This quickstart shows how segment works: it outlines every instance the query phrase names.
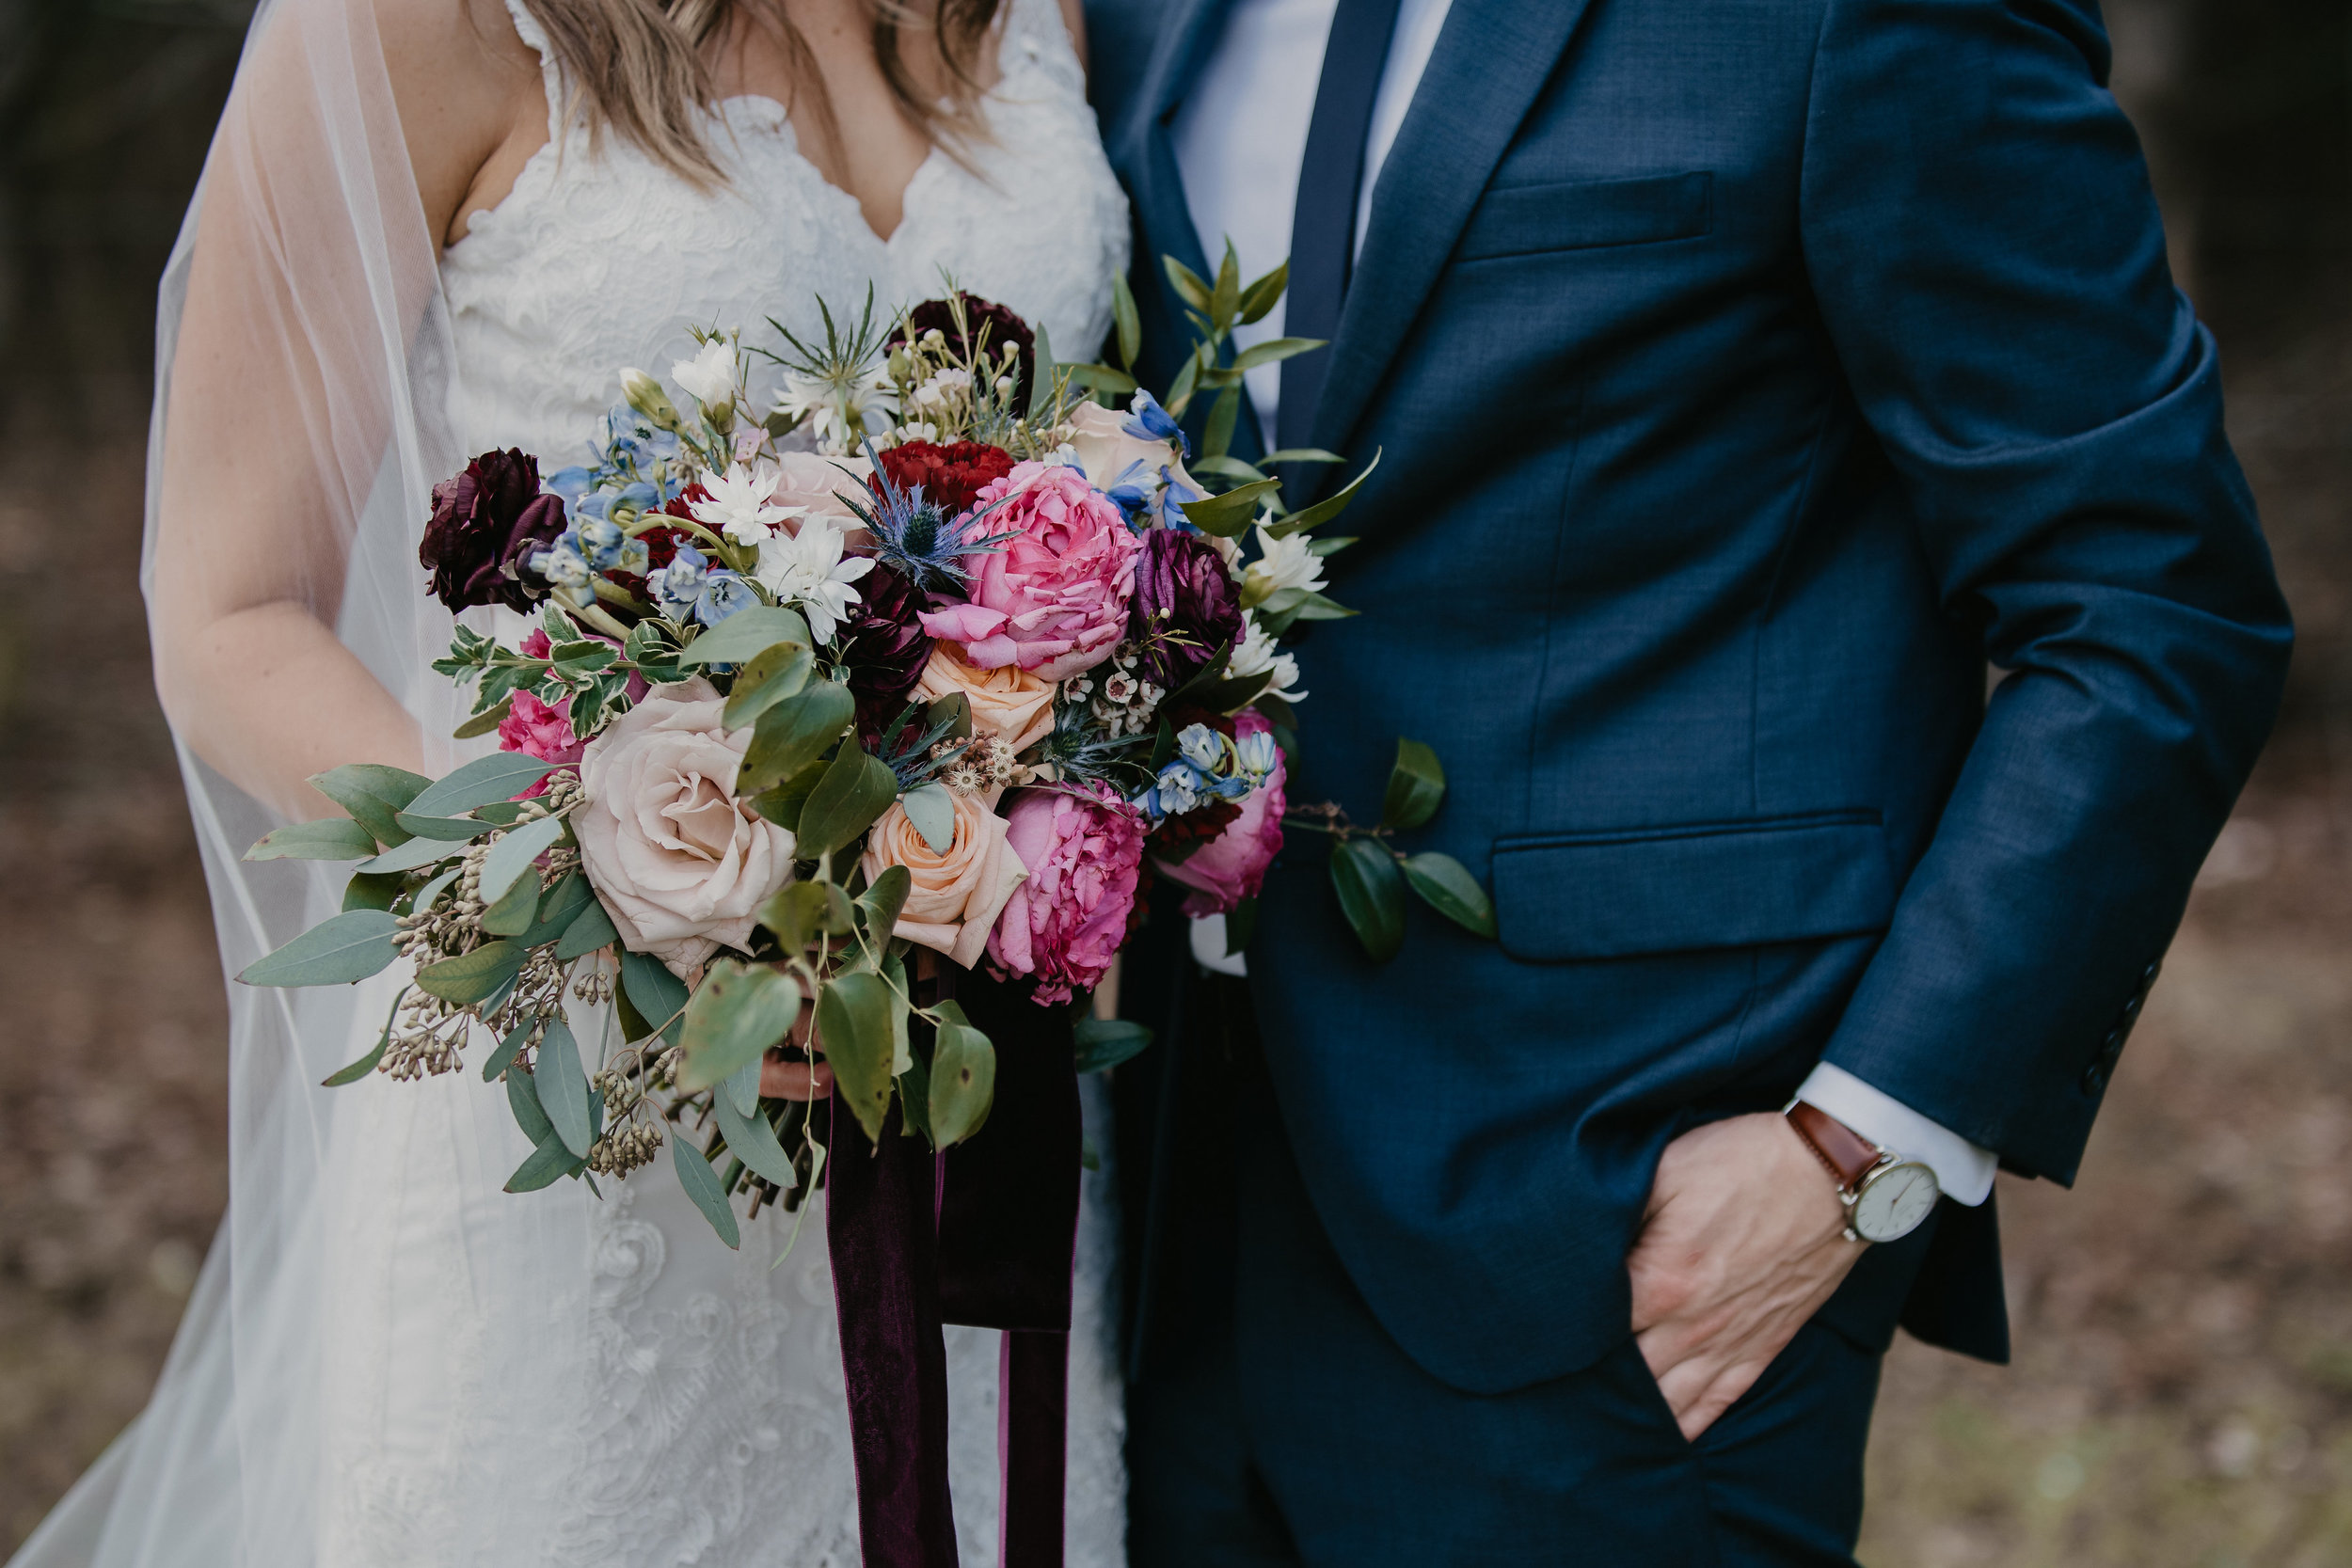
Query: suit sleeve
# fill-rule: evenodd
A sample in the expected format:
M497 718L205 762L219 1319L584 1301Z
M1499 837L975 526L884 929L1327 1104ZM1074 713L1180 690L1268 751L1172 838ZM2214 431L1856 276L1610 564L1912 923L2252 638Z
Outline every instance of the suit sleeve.
M1949 615L1981 631L2000 681L1944 815L1824 1058L2027 1173L2070 1181L2131 1020L2181 915L2191 879L2230 809L2275 715L2293 634L2246 483L2225 440L2217 350L2169 275L2161 228L2136 136L2106 89L2107 43L2090 0L1829 0L1815 66L1799 215L1804 260L1821 316L1863 415L1895 468Z

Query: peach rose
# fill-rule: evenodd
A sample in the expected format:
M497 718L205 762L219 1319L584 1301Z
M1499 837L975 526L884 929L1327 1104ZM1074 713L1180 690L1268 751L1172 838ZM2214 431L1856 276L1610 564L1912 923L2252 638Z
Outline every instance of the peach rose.
M913 700L928 703L960 691L969 699L976 735L989 736L1007 753L1016 753L1050 733L1054 725L1055 683L1011 664L990 670L977 670L965 659L958 643L936 641L914 689Z
M655 956L687 978L720 947L748 944L759 907L790 877L795 837L736 799L735 781L753 732L747 727L729 736L723 724L723 700L708 681L700 678L658 688L586 746L579 768L589 801L572 818L585 871L628 949Z
M977 962L1006 903L1027 873L1007 839L1007 823L975 796L956 795L952 797L954 829L951 844L945 854L934 852L896 801L872 829L861 864L869 882L893 864L909 869L913 885L893 934L943 953L966 969Z

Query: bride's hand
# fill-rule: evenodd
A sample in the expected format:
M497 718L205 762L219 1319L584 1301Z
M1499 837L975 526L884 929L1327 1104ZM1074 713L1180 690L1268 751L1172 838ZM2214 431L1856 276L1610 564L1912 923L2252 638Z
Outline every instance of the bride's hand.
M834 1088L834 1076L831 1067L821 1060L822 1051L815 1033L812 1008L804 1005L798 1014L788 1038L789 1046L806 1053L808 1060L787 1060L781 1048L770 1051L762 1064L759 1092L766 1097L806 1102L830 1098ZM917 948L912 956L911 977L919 981L934 978L939 971L939 956L928 949Z

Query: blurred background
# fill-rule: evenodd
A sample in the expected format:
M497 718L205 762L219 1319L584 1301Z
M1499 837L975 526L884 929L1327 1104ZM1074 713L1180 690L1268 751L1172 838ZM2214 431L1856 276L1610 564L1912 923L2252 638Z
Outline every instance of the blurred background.
M1861 1556L1872 1567L2318 1568L2352 1560L2352 11L2341 0L2108 0L2116 89L2146 139L2181 280L2222 342L2233 439L2256 487L2301 633L2282 728L2206 870L2072 1193L2002 1178L2017 1364L1990 1370L1903 1341L1890 1358L1871 1458L1871 1508ZM251 0L0 0L0 433L18 467L0 487L0 1551L12 1547L145 1400L226 1197L224 1007L207 904L167 734L152 699L135 571L151 360L153 292L233 69Z

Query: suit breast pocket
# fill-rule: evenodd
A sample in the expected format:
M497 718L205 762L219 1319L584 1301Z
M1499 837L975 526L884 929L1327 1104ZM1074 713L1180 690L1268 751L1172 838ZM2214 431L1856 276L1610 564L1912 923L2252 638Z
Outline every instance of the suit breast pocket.
M1581 249L1647 244L1703 236L1710 231L1712 212L1712 175L1707 171L1631 179L1558 182L1503 186L1488 190L1475 209L1454 253L1455 261L1466 261Z

